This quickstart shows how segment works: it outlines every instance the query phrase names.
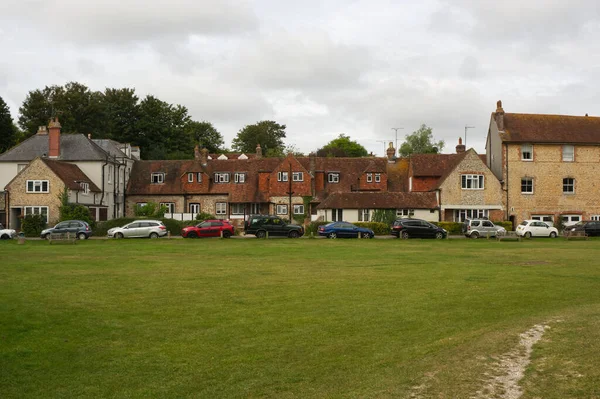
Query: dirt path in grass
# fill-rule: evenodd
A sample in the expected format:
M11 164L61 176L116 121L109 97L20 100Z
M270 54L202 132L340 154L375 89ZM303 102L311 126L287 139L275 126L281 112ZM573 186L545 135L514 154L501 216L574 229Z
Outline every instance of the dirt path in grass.
M525 369L529 364L533 346L541 339L545 331L550 326L544 325L535 325L535 326L521 334L519 345L511 351L499 357L497 362L491 371L486 373L486 381L485 386L472 397L472 399L486 399L490 398L507 399L519 399L523 393L519 384L524 374Z

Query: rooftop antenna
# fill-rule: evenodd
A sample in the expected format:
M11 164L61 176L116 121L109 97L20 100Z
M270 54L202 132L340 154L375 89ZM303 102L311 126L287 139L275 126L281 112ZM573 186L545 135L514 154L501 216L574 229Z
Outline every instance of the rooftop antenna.
M467 130L470 129L474 128L476 127L472 126L465 125L465 131L464 144L466 149L467 141Z
M393 128L390 128L395 131L395 150L398 151L398 140L397 135L398 135L397 131L400 130L405 129L402 127L397 127Z
M386 144L387 140L375 140L379 143L383 143L383 156L385 156L386 146Z

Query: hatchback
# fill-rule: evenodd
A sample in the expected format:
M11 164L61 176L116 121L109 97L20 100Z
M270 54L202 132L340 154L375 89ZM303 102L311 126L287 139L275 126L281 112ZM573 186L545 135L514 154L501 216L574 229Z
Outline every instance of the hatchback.
M373 238L374 234L373 230L367 228L359 227L347 222L340 221L338 222L332 222L326 225L319 227L318 232L319 236L324 236L332 239L339 238Z
M555 238L558 234L558 230L555 228L550 226L544 222L535 220L525 220L519 224L516 229L516 235L529 238L534 237L546 237Z
M185 238L212 237L217 237L230 238L234 233L234 227L226 220L207 220L195 226L184 227L181 232L181 236Z
M403 218L395 221L392 226L391 234L399 238L407 239L410 238L430 238L443 239L447 237L447 231L442 228L424 220L409 218Z
M66 220L68 221L63 221L51 228L45 229L41 232L40 236L43 240L49 238L51 234L66 233L70 233L79 239L88 239L92 234L92 230L90 226L87 222L79 220Z
M107 235L108 237L121 238L143 238L147 237L152 238L158 238L167 235L167 230L165 225L161 221L155 220L138 220L120 227L112 228L108 230Z

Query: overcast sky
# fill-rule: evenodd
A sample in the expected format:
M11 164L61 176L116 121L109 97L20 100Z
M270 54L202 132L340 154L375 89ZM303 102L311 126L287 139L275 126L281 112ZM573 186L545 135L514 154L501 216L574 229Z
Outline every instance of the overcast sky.
M267 118L287 125L287 143L309 153L344 132L377 155L383 155L384 144L377 140L395 140L394 127L403 127L398 132L399 141L425 123L433 128L434 138L446 140L445 152L452 152L467 124L476 128L468 130L467 146L483 154L490 114L501 99L506 112L600 115L600 6L596 0L438 0L310 0L298 1L276 0L0 0L0 96L8 103L15 118L28 91L71 81L82 82L95 91L110 87L133 87L141 98L147 94L188 107L193 119L211 121L224 136L228 147L240 128Z

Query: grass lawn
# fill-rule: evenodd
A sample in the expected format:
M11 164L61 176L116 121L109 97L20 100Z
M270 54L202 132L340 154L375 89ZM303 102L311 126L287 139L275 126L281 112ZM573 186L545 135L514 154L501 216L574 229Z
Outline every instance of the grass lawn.
M49 245L44 241L0 242L0 396L4 398L39 397L226 398L468 398L483 387L499 356L518 346L519 334L540 323L550 326L535 346L522 382L523 398L600 398L600 240L572 241L541 239L519 242L499 242L484 240L268 240L240 239L162 240L90 240L72 245Z

